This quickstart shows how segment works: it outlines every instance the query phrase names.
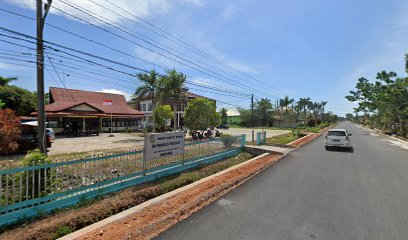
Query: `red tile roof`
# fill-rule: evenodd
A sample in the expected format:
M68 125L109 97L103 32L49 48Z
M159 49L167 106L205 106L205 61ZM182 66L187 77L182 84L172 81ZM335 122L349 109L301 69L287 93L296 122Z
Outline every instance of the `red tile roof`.
M98 110L102 113L111 113L118 115L143 115L144 113L137 110L133 109L127 105L125 98L123 95L108 93L95 92L62 88L50 87L49 91L50 93L50 104L45 106L46 112L60 112L81 104L86 104ZM104 106L103 104L104 100L108 100L108 99L112 100L112 106Z

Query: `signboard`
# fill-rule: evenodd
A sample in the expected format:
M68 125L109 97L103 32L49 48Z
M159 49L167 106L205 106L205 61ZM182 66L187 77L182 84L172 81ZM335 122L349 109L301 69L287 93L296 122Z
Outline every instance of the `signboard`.
M145 148L144 157L145 161L146 161L163 157L171 156L184 153L184 132L168 132L170 133L153 134L149 134L145 136L145 140L144 144Z

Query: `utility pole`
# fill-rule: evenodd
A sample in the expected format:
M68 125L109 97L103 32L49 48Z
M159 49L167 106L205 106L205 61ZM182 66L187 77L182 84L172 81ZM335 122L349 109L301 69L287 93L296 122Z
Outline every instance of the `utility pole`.
M45 4L45 12L43 16L42 0L36 0L36 16L37 46L37 107L38 129L38 142L39 148L42 153L47 154L46 139L45 125L46 119L45 113L44 84L44 63L43 40L43 32L45 19L48 13L51 6L52 0L47 0L47 4Z
M251 99L251 119L252 135L252 143L255 144L254 137L254 104L253 100L254 98L254 94L252 94Z

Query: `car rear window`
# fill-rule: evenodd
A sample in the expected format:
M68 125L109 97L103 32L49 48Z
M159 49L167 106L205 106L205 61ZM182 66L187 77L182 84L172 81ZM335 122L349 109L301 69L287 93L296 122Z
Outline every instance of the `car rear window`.
M329 131L327 135L330 136L346 136L346 132L342 131Z

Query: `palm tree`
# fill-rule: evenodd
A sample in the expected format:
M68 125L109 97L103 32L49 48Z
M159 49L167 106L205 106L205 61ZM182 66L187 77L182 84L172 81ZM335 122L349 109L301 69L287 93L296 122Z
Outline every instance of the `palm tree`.
M153 127L152 131L155 132L156 123L155 120L155 116L154 111L155 111L158 86L159 78L158 80L158 75L155 70L152 70L149 74L145 73L141 73L137 74L137 77L143 84L137 88L134 94L137 98L142 98L148 96L152 98L153 126Z
M174 122L173 126L175 131L177 131L177 105L182 102L186 100L186 92L189 90L185 86L186 79L186 75L179 73L174 69L169 71L168 71L166 76L162 78L159 90L159 94L162 101L167 101L165 100L171 99L173 103L174 118Z
M285 107L285 128L287 128L288 112L288 105L292 104L294 101L294 99L290 99L288 96L285 96L285 98L280 100L280 105Z
M313 114L314 118L317 119L317 117L320 113L320 109L321 109L320 103L316 102L313 102L312 106Z
M299 103L302 108L303 108L304 114L304 124L308 123L307 122L307 112L308 108L310 109L309 107L311 106L311 102L309 97L307 98L300 98Z
M325 101L321 101L320 105L322 109L321 110L321 119L323 123L323 121L325 110L325 105L329 102Z
M293 107L293 108L296 112L296 122L297 124L299 120L299 116L301 109L302 111L303 106L301 104L299 100L297 103L296 101Z
M0 86L5 86L9 85L10 82L17 80L17 78L15 77L7 78L0 76Z

